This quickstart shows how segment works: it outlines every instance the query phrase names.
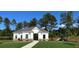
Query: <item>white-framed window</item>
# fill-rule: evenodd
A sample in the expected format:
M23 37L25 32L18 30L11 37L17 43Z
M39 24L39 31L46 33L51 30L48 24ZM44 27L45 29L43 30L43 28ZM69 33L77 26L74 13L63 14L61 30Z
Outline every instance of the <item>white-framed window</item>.
M28 38L28 34L26 34L26 38Z
M21 34L21 38L22 40L22 36Z
M17 39L17 35L15 35L15 39Z

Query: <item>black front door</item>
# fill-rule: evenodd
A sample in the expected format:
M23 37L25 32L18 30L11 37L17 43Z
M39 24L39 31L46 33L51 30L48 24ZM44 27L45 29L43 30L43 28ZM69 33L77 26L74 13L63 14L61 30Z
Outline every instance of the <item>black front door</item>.
M34 34L33 38L34 37L33 39L35 40L38 40L38 34Z

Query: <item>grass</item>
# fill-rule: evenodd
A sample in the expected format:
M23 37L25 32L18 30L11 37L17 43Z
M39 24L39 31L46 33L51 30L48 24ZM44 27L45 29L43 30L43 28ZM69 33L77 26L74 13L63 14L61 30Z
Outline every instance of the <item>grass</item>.
M0 40L0 48L19 48L29 43L30 42L21 42L9 40Z
M79 46L79 42L71 42L59 41L41 41L32 48L78 48Z

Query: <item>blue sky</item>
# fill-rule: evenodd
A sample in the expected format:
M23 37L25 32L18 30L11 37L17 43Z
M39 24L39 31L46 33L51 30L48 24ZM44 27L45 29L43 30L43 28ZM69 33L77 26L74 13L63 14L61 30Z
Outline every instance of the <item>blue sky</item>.
M60 21L60 14L65 11L0 11L0 16L2 16L4 20L5 17L8 17L11 21L13 18L16 19L17 22L28 21L28 23L31 19L32 21L32 18L36 18L38 21L44 14L49 13L50 13L56 17L58 24ZM74 11L74 16L73 14L74 18L75 20L79 15L79 11ZM3 24L0 24L1 29L5 28Z

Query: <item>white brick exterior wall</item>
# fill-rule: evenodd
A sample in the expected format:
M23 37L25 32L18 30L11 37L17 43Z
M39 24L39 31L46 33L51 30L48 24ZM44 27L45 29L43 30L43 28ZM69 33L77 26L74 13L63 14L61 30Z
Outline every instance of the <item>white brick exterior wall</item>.
M38 40L43 40L43 35L45 35L45 40L48 40L49 38L49 33L45 32L47 33L42 33L44 32L40 33L38 28L36 27L32 29L33 33L31 33L27 32L29 33L22 32L24 33L13 33L13 40L17 40L19 38L21 38L21 34L22 35L22 39L26 39L26 34L28 34L28 39L30 39L28 40L33 39L34 32L35 33L39 34L38 35ZM17 39L15 38L16 34L17 35Z

